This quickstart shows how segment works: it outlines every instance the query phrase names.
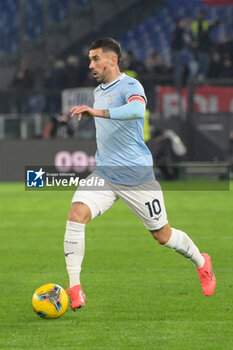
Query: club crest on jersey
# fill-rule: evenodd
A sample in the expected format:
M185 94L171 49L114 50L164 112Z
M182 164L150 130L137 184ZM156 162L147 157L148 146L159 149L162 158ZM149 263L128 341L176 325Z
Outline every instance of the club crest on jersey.
M107 96L110 101L115 95L115 93L111 94L108 94Z

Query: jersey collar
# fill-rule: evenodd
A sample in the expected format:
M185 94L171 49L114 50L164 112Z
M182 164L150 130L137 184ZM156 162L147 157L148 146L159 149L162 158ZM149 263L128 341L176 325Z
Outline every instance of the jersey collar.
M114 85L120 81L125 77L125 73L121 73L117 78L109 83L105 84L101 83L103 84L100 84L100 88L103 90L107 90L110 87Z

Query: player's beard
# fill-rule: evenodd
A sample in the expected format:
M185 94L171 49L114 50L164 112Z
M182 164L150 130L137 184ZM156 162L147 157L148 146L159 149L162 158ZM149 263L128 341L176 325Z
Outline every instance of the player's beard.
M99 84L104 83L104 78L103 77L99 77L98 80L96 77L96 79Z
M107 81L106 76L102 75L98 75L98 77L96 79L99 84L103 84L102 83L104 84L108 82L106 82L106 79Z
M92 73L95 80L96 78L96 80L99 84L103 83L104 85L106 82L106 77L97 72L93 72L97 75L96 76Z

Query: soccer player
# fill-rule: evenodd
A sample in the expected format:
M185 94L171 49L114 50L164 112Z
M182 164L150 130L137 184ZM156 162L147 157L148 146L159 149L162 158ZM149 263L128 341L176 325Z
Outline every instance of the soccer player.
M85 248L85 226L89 221L102 214L114 204L118 199L122 199L131 210L139 217L155 239L162 245L179 253L193 262L199 276L203 292L207 296L212 295L216 284L216 280L212 270L212 263L209 255L200 253L197 247L186 233L171 227L168 222L161 188L155 179L152 169L152 157L143 140L143 128L146 105L147 100L142 85L136 80L120 72L119 67L121 52L120 44L111 38L103 38L93 42L90 48L89 55L90 63L89 67L94 77L99 84L94 93L94 108L85 105L73 107L70 111L72 117L77 115L79 120L84 116L95 119L97 145L96 160L96 170L88 177L95 175L104 180L105 184L104 189L89 190L79 186L72 199L72 206L68 216L64 242L65 257L69 279L69 287L68 291L71 303L71 308L75 310L85 305L85 297L80 284L80 274Z

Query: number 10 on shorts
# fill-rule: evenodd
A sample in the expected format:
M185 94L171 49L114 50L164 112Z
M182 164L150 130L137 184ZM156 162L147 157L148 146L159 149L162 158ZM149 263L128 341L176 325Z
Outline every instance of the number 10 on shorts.
M155 215L159 215L161 211L161 207L160 203L158 199L155 199L151 202L146 202L145 204L148 208L150 216L151 217L153 217Z

